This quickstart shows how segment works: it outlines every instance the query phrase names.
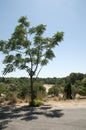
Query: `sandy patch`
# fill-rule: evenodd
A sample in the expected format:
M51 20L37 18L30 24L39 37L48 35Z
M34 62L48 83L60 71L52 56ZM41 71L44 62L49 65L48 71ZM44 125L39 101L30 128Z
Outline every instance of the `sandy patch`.
M48 101L47 104L49 104L54 107L60 107L65 108L65 107L69 108L74 107L86 107L86 99L83 99L79 100L73 100L59 101Z
M18 103L14 105L16 106L14 107L19 108L25 106L29 106L29 103Z
M45 84L43 85L46 89L47 94L49 90L49 89L53 87L51 86L55 86L52 84Z

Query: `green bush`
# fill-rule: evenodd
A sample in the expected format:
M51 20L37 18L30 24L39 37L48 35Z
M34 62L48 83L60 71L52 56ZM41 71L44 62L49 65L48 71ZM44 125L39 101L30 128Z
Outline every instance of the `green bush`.
M30 101L29 106L34 107L38 107L42 105L42 101L38 99L34 99L36 100Z
M58 96L59 91L58 88L59 87L54 86L53 87L49 89L48 94L51 95L53 94L54 96Z
M46 88L42 86L44 85L40 82L39 83L35 82L34 85L34 94L36 99L43 99L44 96L45 98L46 92Z
M24 99L25 99L26 95L30 96L28 95L30 95L30 91L29 86L20 86L19 90L18 91L18 97Z
M83 96L86 96L86 87L84 86L80 86L78 90L78 93Z

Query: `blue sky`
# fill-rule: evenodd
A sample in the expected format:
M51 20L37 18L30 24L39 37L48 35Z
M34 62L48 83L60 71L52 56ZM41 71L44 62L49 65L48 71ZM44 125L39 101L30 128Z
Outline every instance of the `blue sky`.
M18 20L21 16L27 16L30 22L31 27L35 25L42 24L48 25L47 26L45 34L47 36L51 36L58 31L63 31L64 33L64 41L60 43L60 45L54 49L54 50L56 57L52 60L54 61L50 61L48 65L43 68L39 75L39 77L63 77L68 75L72 72L77 72L86 73L86 24L86 0L0 0L0 40L8 40L13 32ZM7 76L11 77L15 77L28 76L28 74L24 71L16 70L16 72L13 72L6 75ZM3 76L2 73L4 66L2 63L2 61L4 57L4 55L0 54L0 77Z

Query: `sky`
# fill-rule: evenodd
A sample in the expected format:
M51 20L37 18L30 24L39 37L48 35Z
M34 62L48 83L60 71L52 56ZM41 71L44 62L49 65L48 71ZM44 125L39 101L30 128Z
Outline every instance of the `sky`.
M58 77L56 78L68 76L69 74L73 72L80 73L86 73L86 0L0 0L0 40L8 40L11 36L11 35L14 31L15 28L18 24L18 19L22 16L27 16L28 19L30 23L31 27L34 26L41 24L45 24L46 26L46 30L45 35L48 36L52 36L58 31L63 31L64 33L64 39L54 50L55 55L56 57L45 66L41 71L39 75L39 77L44 77L42 78L51 77ZM29 77L28 76L27 72L19 70L15 70L17 71L8 74L4 77ZM6 66L2 64L4 57L5 56L0 53L0 77L3 77L2 70Z

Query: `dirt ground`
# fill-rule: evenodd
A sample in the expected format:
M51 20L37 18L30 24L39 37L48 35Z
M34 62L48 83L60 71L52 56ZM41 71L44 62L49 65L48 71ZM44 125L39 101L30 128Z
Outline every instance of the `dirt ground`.
M56 106L56 107L63 107L64 109L65 107L69 107L70 108L70 107L86 107L86 95L85 98L80 99L80 97L83 97L78 94L75 100L66 100L64 101L65 100L57 101L58 99L57 98L56 99L54 98L55 100L52 100L52 98L46 103L49 104L54 107ZM44 84L45 89L46 88L46 92L48 92L50 88L54 85L50 85L50 84ZM56 100L56 101L55 101Z
M86 99L80 99L76 100L72 100L60 101L54 101L50 100L46 102L44 102L44 104L49 105L51 105L53 107L57 107L66 108L79 107L86 107ZM24 106L28 106L28 103L18 103L14 106L18 108Z
M86 105L86 99L82 99L78 100L73 100L59 101L55 102L57 101L48 101L48 103L52 105L54 108L54 106L61 107L85 107Z

